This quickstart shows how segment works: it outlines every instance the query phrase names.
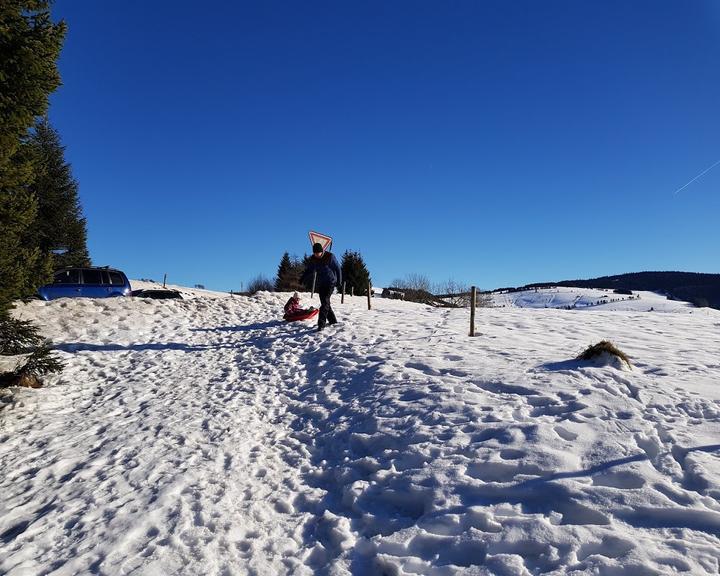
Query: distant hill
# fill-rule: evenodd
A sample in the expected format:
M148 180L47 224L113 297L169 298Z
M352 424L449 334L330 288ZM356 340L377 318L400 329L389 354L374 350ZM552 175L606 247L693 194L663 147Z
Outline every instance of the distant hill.
M611 312L621 311L648 312L691 313L697 308L689 302L669 299L666 295L657 292L637 290L633 291L621 289L613 290L570 286L551 286L499 292L492 294L492 306L504 308L546 308Z
M581 280L569 280L551 283L547 282L526 285L521 289L540 288L554 286L592 288L614 290L649 291L661 292L674 299L690 302L700 307L707 306L720 309L720 274L697 273L687 272L662 272L655 271L631 273ZM509 290L519 290L519 288Z

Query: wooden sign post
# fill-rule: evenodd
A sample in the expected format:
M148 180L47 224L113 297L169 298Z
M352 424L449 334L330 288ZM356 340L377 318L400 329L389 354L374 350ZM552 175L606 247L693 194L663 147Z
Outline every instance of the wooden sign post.
M477 289L474 285L471 288L471 304L470 323L470 327L469 336L473 337L475 334L475 317L477 297Z

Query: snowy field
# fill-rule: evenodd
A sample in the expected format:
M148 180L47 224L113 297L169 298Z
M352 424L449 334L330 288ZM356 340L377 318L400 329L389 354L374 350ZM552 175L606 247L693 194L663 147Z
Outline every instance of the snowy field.
M376 297L369 312L364 298L333 299L342 325L316 334L311 323L286 324L278 320L287 295L265 293L249 298L186 290L187 300L132 299L35 301L17 308L19 317L36 320L55 342L68 367L42 390L14 390L14 401L0 410L0 573L11 575L136 574L140 575L467 574L718 574L720 561L720 311L684 308L683 313L502 308L479 310L476 338L468 338L468 310L443 310ZM602 339L612 339L633 361L632 371L570 360L585 347Z
M664 295L647 291L633 291L632 297L625 294L617 294L610 290L569 287L557 287L526 290L517 292L492 294L494 306L501 307L538 308L571 308L579 310L606 311L629 311L639 312L648 311L673 312L689 312L695 310L694 306L686 302L669 300Z

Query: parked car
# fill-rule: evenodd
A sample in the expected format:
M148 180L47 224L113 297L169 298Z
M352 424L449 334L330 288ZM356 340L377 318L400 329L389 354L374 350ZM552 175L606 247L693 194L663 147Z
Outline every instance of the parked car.
M84 267L80 268L66 268L55 273L53 283L42 286L38 290L39 296L46 301L66 297L83 297L98 298L124 296L129 296L131 292L131 286L125 274L118 270L105 267L101 268L95 267Z

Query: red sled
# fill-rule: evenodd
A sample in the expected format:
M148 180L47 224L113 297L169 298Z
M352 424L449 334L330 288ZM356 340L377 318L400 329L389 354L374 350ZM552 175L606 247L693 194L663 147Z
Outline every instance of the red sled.
M307 310L299 310L293 313L285 314L283 318L287 321L296 321L309 319L315 317L319 313L319 309L312 308Z

